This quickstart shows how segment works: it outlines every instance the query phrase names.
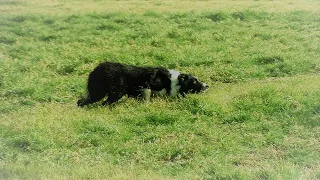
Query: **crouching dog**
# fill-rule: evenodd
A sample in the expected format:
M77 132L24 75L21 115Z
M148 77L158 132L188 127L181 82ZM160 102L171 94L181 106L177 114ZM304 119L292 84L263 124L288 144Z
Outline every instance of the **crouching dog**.
M88 95L77 102L78 106L85 106L99 101L107 95L107 99L103 102L103 105L109 105L117 101L125 95L135 98L142 98L146 100L150 99L151 91L162 95L166 95L174 97L180 95L184 97L188 93L198 93L203 92L209 88L207 84L200 82L193 74L186 74L173 70L168 70L162 67L141 67L112 62L105 62L98 65L89 75L87 86Z

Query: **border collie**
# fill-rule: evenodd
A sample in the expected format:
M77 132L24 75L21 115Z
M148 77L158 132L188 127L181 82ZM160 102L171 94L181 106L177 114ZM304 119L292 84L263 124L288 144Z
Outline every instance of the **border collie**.
M190 74L183 74L173 70L168 70L162 67L140 67L111 62L105 62L98 65L89 75L87 87L88 92L88 96L77 101L78 106L83 106L91 104L101 100L106 96L109 96L103 103L103 105L109 105L118 101L121 97L125 95L136 98L142 97L146 100L150 100L151 93L157 92L155 94L174 96L182 95L184 98L186 93L197 93L205 91L210 87L206 84L201 82L194 76Z

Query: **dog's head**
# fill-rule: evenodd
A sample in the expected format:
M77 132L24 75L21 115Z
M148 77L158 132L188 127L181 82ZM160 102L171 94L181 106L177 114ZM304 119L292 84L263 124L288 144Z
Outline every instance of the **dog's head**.
M194 75L190 74L180 74L178 77L179 84L180 86L180 90L179 90L182 95L186 94L187 93L198 93L206 91L209 87L208 85L198 80Z

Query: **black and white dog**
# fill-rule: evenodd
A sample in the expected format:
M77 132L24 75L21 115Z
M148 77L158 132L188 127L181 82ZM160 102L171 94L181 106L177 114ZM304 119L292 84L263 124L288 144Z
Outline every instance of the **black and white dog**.
M184 98L186 93L197 93L205 91L210 87L206 84L201 82L194 76L190 74L185 74L172 70L168 70L162 67L141 67L119 64L121 63L109 62L105 62L100 64L90 73L87 86L88 96L77 101L78 106L83 106L94 103L101 100L106 96L109 96L103 103L103 105L109 105L119 100L122 96L126 95L136 98L142 97L146 100L149 100L152 92L163 95L175 96L182 95Z

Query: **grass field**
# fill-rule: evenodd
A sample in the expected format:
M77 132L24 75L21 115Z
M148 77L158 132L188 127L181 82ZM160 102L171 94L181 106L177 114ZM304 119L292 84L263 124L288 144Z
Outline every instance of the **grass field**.
M273 1L246 0L240 1L224 0L210 1L135 1L33 0L0 0L0 179L320 179L320 0L297 1L293 0ZM210 85L210 89L204 94L190 95L186 98L156 98L147 103L124 97L114 108L101 107L99 103L86 108L76 108L76 101L85 94L87 76L98 63L106 60L135 65L161 66L195 74L201 80Z

